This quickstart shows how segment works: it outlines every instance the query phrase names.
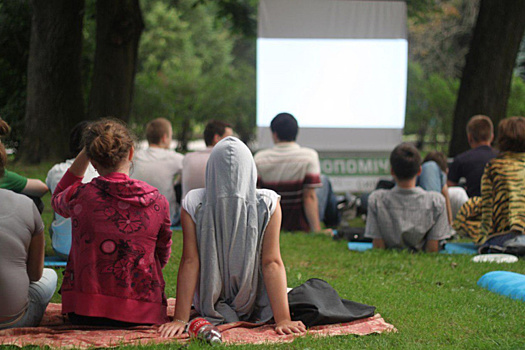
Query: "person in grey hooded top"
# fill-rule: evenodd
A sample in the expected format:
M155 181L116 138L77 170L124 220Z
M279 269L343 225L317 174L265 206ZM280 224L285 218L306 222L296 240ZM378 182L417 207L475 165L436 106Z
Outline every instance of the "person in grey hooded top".
M236 137L226 137L215 146L208 161L206 172L206 189L191 190L183 200L181 216L183 232L183 253L178 273L177 298L174 321L160 326L161 335L167 337L182 334L190 316L192 300L196 310L211 323L216 324L243 321L263 323L274 318L278 334L305 332L304 323L291 321L286 291L286 274L280 254L279 237L281 220L280 197L272 190L256 190L257 172L253 158L248 148Z

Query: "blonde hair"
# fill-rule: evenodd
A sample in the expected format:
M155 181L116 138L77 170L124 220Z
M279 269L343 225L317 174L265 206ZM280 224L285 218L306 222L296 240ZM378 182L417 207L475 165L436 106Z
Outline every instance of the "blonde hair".
M493 133L493 124L491 120L488 116L482 115L474 115L469 121L467 125L467 134L470 135L475 142L479 142L490 141L492 137Z
M169 132L172 128L171 122L164 118L158 118L149 122L146 127L146 138L149 144L159 144L161 141L163 136L169 134Z

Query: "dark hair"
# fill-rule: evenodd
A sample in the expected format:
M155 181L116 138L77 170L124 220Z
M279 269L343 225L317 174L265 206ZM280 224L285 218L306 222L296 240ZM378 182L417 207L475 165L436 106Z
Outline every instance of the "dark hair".
M131 133L127 128L122 121L114 119L103 119L89 125L85 130L83 139L88 157L96 162L101 166L110 170L115 169L127 156L134 143L134 139Z
M520 116L515 116L501 120L498 127L498 144L500 152L516 152L518 153L525 152L525 118Z
M409 143L402 143L395 148L392 152L390 156L390 162L392 170L396 177L401 180L406 180L411 179L415 177L419 171L421 164L421 158L419 152L415 146Z
M231 124L218 120L210 120L206 125L203 133L204 139L206 146L212 146L213 144L214 136L217 135L221 136L221 137L225 134L226 128L231 128Z
M423 161L423 163L425 163L429 161L433 161L437 163L437 164L443 172L446 172L448 168L448 164L447 159L444 153L436 151L430 151L426 156Z
M158 144L161 142L163 135L168 135L170 130L172 126L170 121L164 118L158 118L149 122L146 126L146 138L149 144Z
M0 178L4 176L6 164L7 164L7 153L5 148L2 142L0 140ZM10 131L10 127L9 126L4 120L0 118L0 137L2 137L8 135Z
M90 123L89 121L81 121L74 126L71 131L69 137L69 144L70 158L74 158L81 151L84 146L82 140L84 131Z
M291 114L287 113L281 113L272 119L270 126L272 133L276 133L277 137L280 141L295 141L297 136L299 127L297 121Z
M475 142L483 142L490 141L493 135L493 124L491 120L488 116L482 115L474 115L469 121L467 125L467 134L470 135Z

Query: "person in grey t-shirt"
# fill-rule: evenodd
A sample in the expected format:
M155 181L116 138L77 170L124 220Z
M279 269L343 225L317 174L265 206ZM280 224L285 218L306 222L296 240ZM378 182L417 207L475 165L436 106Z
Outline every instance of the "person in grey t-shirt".
M54 293L57 282L57 273L53 270L43 268L44 262L44 225L36 206L30 198L4 189L0 189L0 329L20 327L33 327L38 326L44 314L46 307ZM5 148L0 141L0 178L4 175L7 158ZM0 118L0 137L4 134L9 126Z
M439 250L439 241L450 237L450 229L447 218L445 199L442 194L435 192L428 192L416 186L416 178L421 172L421 158L417 149L412 145L404 143L397 146L390 155L391 171L397 185L391 190L376 190L369 197L367 222L365 232L365 237L372 238L374 247L379 249L392 248L402 249L406 248L417 251L435 252Z

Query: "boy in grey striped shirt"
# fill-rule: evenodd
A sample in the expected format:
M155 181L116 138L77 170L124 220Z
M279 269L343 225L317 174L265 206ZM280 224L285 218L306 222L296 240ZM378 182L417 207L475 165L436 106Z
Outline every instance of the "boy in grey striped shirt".
M373 247L379 249L392 248L419 251L435 252L439 250L439 241L450 237L450 230L447 218L445 199L440 193L427 191L415 186L417 177L421 172L421 158L419 152L414 146L407 143L403 143L397 146L390 155L391 172L397 185L391 190L377 190L372 193L369 198L367 222L365 232L365 236L373 239Z

